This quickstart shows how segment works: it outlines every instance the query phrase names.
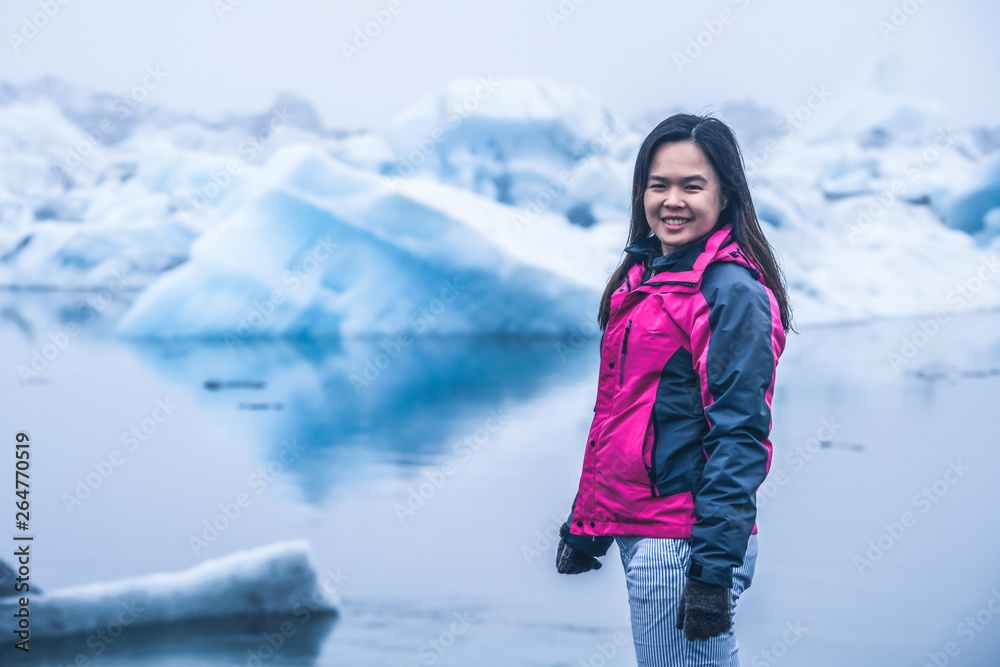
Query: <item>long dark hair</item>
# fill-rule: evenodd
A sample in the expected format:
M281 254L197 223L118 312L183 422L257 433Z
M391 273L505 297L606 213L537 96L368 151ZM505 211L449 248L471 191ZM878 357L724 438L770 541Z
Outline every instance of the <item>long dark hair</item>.
M652 232L645 215L644 198L651 162L658 147L667 142L690 141L699 147L707 157L719 178L722 197L728 197L728 204L720 213L712 233L728 223L732 224L732 238L762 272L767 286L774 294L779 306L782 325L785 332L793 329L784 276L761 229L751 197L744 169L742 156L734 133L725 123L713 117L680 113L671 116L659 123L644 140L638 152L633 176L631 210L631 220L627 245L646 239ZM641 258L625 252L625 258L612 274L603 293L598 314L598 323L603 331L609 319L611 295L622 283L626 274Z

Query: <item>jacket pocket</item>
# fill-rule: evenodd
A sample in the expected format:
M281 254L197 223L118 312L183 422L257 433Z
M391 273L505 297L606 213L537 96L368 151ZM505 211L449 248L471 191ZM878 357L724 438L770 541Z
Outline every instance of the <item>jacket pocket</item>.
M624 383L624 372L628 341L632 320L628 319L623 336L621 351L619 361L619 387L622 387Z
M656 414L656 407L654 402L651 409L643 442L642 450L643 464L649 479L650 491L651 498L657 496L655 461L655 450L658 437L658 422Z

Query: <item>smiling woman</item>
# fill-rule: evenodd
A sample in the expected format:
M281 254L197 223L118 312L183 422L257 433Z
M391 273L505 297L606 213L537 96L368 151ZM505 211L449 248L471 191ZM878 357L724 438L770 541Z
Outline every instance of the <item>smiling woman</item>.
M665 143L659 147L653 157L644 197L644 208L647 221L654 234L660 240L664 256L675 251L710 232L728 201L721 193L719 181L714 169L702 150L691 141Z
M636 655L640 666L721 665L737 667L740 663L731 621L739 596L751 584L757 556L756 493L770 469L772 447L769 439L775 372L791 322L783 280L757 220L734 133L718 119L678 113L659 124L640 146L633 177L632 216L626 256L607 284L597 318L603 330L597 397L578 490L557 551L557 571L572 575L600 567L599 559L616 540L626 574Z

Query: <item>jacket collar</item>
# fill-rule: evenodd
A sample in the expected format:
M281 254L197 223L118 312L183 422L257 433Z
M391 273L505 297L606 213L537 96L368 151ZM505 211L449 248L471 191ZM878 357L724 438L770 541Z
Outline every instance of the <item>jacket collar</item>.
M656 274L666 271L672 273L683 272L692 270L698 257L705 252L707 243L711 234L707 234L694 242L672 253L662 255L660 241L655 235L651 235L625 248L626 252L641 256L640 260L645 266L646 270Z
M760 273L731 238L732 225L729 223L674 252L667 255L662 255L659 239L654 235L649 236L626 247L625 252L640 256L639 262L630 272L631 284L635 287L648 281L658 283L665 281L682 284L689 283L691 287L697 286L706 267L711 263L717 261L727 261L739 263L748 269L757 280L761 280Z

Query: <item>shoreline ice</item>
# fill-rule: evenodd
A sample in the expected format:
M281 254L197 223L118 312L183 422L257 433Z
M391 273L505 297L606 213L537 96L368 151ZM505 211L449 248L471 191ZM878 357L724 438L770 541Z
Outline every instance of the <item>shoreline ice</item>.
M157 573L62 588L39 594L28 594L31 639L92 632L114 626L146 626L179 623L193 620L303 613L337 614L336 586L331 588L329 574L321 581L312 563L308 541L298 540L270 544L208 560L183 571ZM0 598L0 614L12 627L20 604L16 596Z

